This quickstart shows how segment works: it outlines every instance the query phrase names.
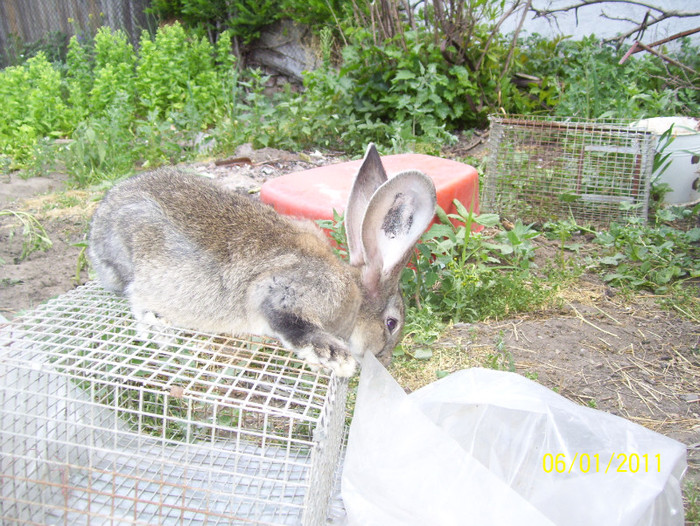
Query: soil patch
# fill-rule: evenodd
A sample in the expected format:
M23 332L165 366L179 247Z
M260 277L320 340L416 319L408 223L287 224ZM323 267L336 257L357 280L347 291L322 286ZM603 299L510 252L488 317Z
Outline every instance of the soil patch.
M91 192L68 190L65 183L67 178L63 174L55 173L47 177L37 177L24 180L13 174L0 181L0 209L16 211L27 214L36 219L40 225L28 225L15 215L0 216L0 315L6 318L14 317L23 311L33 307L84 282L86 275L79 266L79 262L90 214L95 204L91 199ZM29 240L29 230L39 227L52 243L49 249L31 251L26 257L21 257Z

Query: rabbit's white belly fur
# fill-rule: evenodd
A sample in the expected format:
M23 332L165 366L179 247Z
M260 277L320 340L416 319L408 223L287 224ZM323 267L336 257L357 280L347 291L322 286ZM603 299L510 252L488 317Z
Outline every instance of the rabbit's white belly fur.
M182 283L175 282L165 273L155 278L153 274L145 273L143 275L137 274L136 279L128 285L125 294L129 299L133 313L137 319L149 311L169 324L184 328L208 332L230 334L238 334L246 332L266 332L263 326L248 319L244 294L236 294L232 291L224 291L210 283L199 281L198 287L188 287Z

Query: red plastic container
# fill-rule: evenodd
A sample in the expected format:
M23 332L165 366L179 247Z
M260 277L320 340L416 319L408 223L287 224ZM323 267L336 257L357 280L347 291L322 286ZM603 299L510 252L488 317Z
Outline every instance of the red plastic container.
M261 200L265 203L272 205L278 213L312 219L333 219L333 210L340 212L344 211L353 180L361 164L361 159L292 173L268 181L261 187ZM478 213L478 201L479 191L477 170L472 166L452 160L420 154L401 154L382 157L382 162L389 177L400 171L415 169L422 171L432 179L436 188L438 204L448 213L456 213L453 200L457 199L468 209Z

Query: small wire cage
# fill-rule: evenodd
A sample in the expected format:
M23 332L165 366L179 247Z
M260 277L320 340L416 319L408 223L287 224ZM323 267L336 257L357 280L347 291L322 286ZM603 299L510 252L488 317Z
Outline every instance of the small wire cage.
M347 382L310 370L290 352L262 338L238 339L174 329L152 329L148 336L138 333L126 302L91 282L0 328L0 524L102 525L107 524L171 525L260 524L326 525L345 426L345 406Z
M612 221L625 221L632 217L646 222L656 141L655 135L632 122L596 120L561 119L514 115L490 115L490 158L488 162L483 199L484 210L532 222L541 222L574 218L578 223L605 228Z

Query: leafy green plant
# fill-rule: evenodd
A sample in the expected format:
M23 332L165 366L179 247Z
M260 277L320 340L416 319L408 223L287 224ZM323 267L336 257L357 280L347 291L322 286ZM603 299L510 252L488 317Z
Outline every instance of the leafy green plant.
M176 19L181 20L190 27L203 29L214 37L218 34L221 27L227 27L237 39L247 43L260 36L260 30L282 16L280 0L265 0L261 1L249 0L154 0L148 10L166 20Z
M333 219L329 220L318 220L317 223L320 228L326 230L332 241L335 253L340 259L347 260L349 259L344 219L344 215L333 209Z
M503 10L502 2L487 0L473 4L467 14L463 6L454 6L462 15L434 10L430 1L420 9L421 25L405 13L391 12L390 4L358 2L354 9L355 25L343 28L345 44L338 69L326 60L321 68L304 77L305 92L294 107L293 116L297 118L297 142L302 145L320 139L332 147L358 153L369 140L398 151L411 150L437 154L445 144L453 143L455 130L485 125L487 114L499 108L518 110L526 99L511 84L508 73L513 49L494 27ZM464 25L463 40L456 39L456 23Z
M432 346L437 340L443 332L445 325L440 316L433 312L431 306L425 306L420 309L414 306L409 306L406 311L405 316L405 322L402 341L394 351L394 357L401 356L409 356L415 359L427 359L433 356Z
M0 153L4 153L12 157L15 167L21 166L29 160L36 142L42 137L59 137L70 129L68 108L62 97L61 88L62 83L60 71L50 63L41 51L22 65L5 68L0 73L0 98L3 102L3 110L0 119Z
M510 229L500 232L494 238L502 243L499 248L501 254L508 259L512 265L526 270L530 268L534 254L534 245L530 242L541 234L533 229L533 224L525 225L518 218Z
M231 75L226 93L222 100L221 119L211 133L216 139L218 151L227 151L242 143L251 142L257 147L273 146L295 149L302 147L291 136L292 121L289 117L291 108L285 100L293 98L290 92L268 95L265 88L270 76L265 75L259 70L246 70Z
M342 49L342 64L338 70L328 65L306 75L304 80L305 92L297 107L304 120L299 134L302 145L306 137L334 141L330 146L358 152L366 142L372 141L398 149L410 149L436 153L442 146L456 140L452 132L456 129L485 123L488 112L494 109L499 97L496 84L485 80L490 73L484 64L476 75L464 65L447 63L440 47L427 31L411 30L384 42L375 43L373 33L363 29L354 29L347 33L350 43ZM493 70L503 49L496 46L492 48Z
M74 36L69 40L66 62L64 68L64 83L68 93L67 100L72 112L74 122L79 122L89 114L89 94L93 84L93 72L94 62L93 41Z
M99 115L103 113L119 99L119 104L133 105L135 98L135 73L136 55L124 32L120 30L114 31L107 27L99 28L94 38L94 81L89 92L89 106L93 114Z
M696 114L700 109L700 97L698 93L700 77L689 78L677 68L664 63L656 57L646 54L637 54L620 66L619 62L624 52L613 45L603 43L593 35L577 41L566 39L546 39L536 34L521 41L519 70L540 79L528 86L528 92L544 110L558 115L591 118L607 117L625 119L678 114ZM692 64L697 61L698 48L686 40L679 51L667 51L668 55L676 56L680 63Z
M495 227L499 222L499 217L494 214L475 215L456 200L457 214L446 214L442 209L437 210L441 222L436 224L422 237L413 266L405 270L402 277L402 286L410 305L418 307L430 305L434 314L445 320L472 321L488 318L501 318L511 313L529 309L546 301L551 295L551 287L530 272L533 251L529 240L536 236L532 228L521 225L519 229L489 237L475 230L477 225Z
M96 117L80 123L72 136L72 141L63 152L62 157L74 184L81 187L97 183L104 179L115 180L132 171L135 160L135 153L132 147L133 143L133 134L130 128L130 124L133 118L131 114L132 109L123 101L118 100L106 110L105 116Z
M315 28L345 19L344 11L349 11L349 6L341 0L266 0L262 1L250 0L153 0L147 11L156 15L165 21L180 20L186 27L199 29L207 33L212 39L216 39L223 28L227 27L236 43L247 44L260 37L261 30L283 17L289 18Z
M178 131L170 121L158 119L157 111L153 110L149 112L146 118L135 121L133 128L133 150L134 158L140 162L142 168L150 168L167 162L174 163L183 159L187 153L180 144L181 137Z
M76 285L79 285L81 282L81 274L83 270L89 270L89 263L87 255L87 251L88 245L87 241L82 241L71 245L75 247L80 249L76 262L76 269L74 277L73 275L73 280Z
M499 333L494 340L495 353L489 354L486 358L485 366L492 369L513 372L515 372L515 361L511 352L506 349L503 331L499 331Z
M567 219L554 222L548 222L543 225L542 229L546 237L550 239L554 238L560 240L560 248L557 262L560 268L564 268L566 263L565 258L565 251L578 252L583 244L576 242L571 242L574 235L582 233L595 234L596 232L589 228L579 225L573 217Z
M662 207L665 195L673 191L672 187L667 183L660 182L660 178L670 165L672 152L667 150L675 139L673 123L666 131L659 136L654 156L653 163L652 172L654 176L651 182L650 195L649 214L655 214Z
M200 131L221 118L233 97L244 121L251 113L265 125L245 132L250 136L258 129L274 130L272 104L262 105L264 77L253 75L255 87L238 86L239 77L231 50L231 33L224 30L215 46L175 25L162 27L153 39L144 34L138 54L123 32L101 27L92 38L76 37L70 39L65 65L58 67L49 63L42 53L20 65L0 71L0 95L3 99L3 111L0 115L0 153L4 171L25 167L23 177L45 173L59 157L64 161L75 183L83 186L104 179L115 179L131 171L136 161L147 167L193 156ZM57 149L53 139L71 137L70 145Z
M211 123L217 106L217 99L221 94L221 87L216 76L214 49L207 39L188 34L179 23L161 27L153 39L144 31L139 42L140 51L136 72L135 86L139 96L139 104L144 112L157 111L160 118L165 117L172 111L178 112L183 110L188 99L192 100L203 118L201 127Z
M675 227L673 223L700 215L700 204L692 208L672 207L658 210L651 224L646 225L640 219L632 219L623 225L613 223L608 230L598 234L594 240L606 250L598 262L603 271L603 279L613 285L626 287L636 290L646 289L659 294L667 293L675 281L700 277L700 227L695 227L685 230Z
M55 167L57 153L59 149L54 140L48 137L41 137L36 141L31 150L31 153L25 165L25 169L19 172L20 177L27 178L47 175L49 171Z

